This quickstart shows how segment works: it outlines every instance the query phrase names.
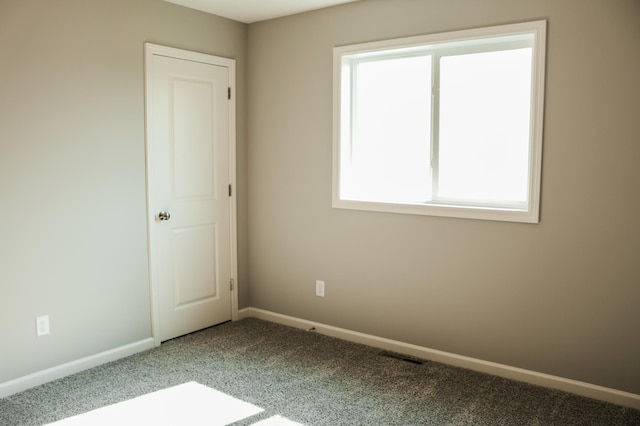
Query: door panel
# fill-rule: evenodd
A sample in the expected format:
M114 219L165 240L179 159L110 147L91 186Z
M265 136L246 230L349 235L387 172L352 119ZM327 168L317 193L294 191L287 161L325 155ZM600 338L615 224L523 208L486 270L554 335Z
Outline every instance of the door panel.
M176 308L182 308L195 303L206 303L219 296L219 289L220 283L217 276L216 227L209 225L200 226L173 230L172 238L174 266L174 302Z
M214 174L216 154L213 134L214 127L211 118L215 116L214 101L216 97L215 88L210 82L196 81L188 81L171 78L171 91L173 95L173 149L174 179L175 197L180 198L199 196L215 196L215 178Z
M157 290L155 322L154 327L160 342L226 321L231 319L231 233L230 200L227 189L229 184L229 105L227 94L229 83L229 68L209 63L160 55L152 55L148 74L147 139L150 251L153 288ZM160 211L168 212L169 218L161 221Z

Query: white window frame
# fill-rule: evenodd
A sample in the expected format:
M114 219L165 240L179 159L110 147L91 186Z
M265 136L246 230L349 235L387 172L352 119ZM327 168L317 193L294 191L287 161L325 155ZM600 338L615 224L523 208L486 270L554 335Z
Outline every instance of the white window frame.
M546 33L546 20L451 32L335 47L333 54L334 71L333 104L333 179L332 202L333 208L463 218L531 223L539 223L543 121ZM341 171L348 156L346 152L350 151L350 106L344 106L342 80L351 78L351 63L358 61L354 58L382 54L386 51L396 51L400 49L415 51L440 45L455 46L459 44L466 49L474 49L474 44L481 44L497 37L511 37L517 41L519 36L532 36L532 78L528 186L528 199L524 207L495 205L485 206L434 200L423 203L409 203L358 201L341 198L340 187Z

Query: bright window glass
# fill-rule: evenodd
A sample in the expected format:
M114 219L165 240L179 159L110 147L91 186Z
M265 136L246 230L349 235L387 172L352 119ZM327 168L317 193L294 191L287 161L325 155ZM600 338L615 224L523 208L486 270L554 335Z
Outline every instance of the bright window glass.
M429 199L431 189L429 165L430 158L429 141L431 129L431 59L429 56L397 58L357 63L354 102L353 142L351 146L351 167L350 186L344 188L346 194L353 199L398 202L421 202Z
M473 203L524 206L528 197L528 186L531 102L531 48L526 48L441 57L440 62L440 93L438 153L438 198Z

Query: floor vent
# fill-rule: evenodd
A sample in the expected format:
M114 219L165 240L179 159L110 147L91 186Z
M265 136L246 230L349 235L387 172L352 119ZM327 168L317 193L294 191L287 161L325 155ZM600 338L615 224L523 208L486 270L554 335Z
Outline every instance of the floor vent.
M382 351L379 355L411 363L421 365L424 363L424 360L410 356L402 354L386 351Z

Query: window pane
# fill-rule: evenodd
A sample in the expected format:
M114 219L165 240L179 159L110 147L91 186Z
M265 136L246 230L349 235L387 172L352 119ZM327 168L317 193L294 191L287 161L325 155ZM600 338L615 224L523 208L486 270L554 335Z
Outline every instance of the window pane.
M482 203L487 202L526 203L528 195L531 81L532 48L468 54L442 57L440 64L440 101L438 175L438 198Z
M431 96L431 56L420 56L360 62L357 67L353 109L353 137L351 147L350 189L349 198L358 200L381 201L423 202L430 199L431 185L430 172Z

